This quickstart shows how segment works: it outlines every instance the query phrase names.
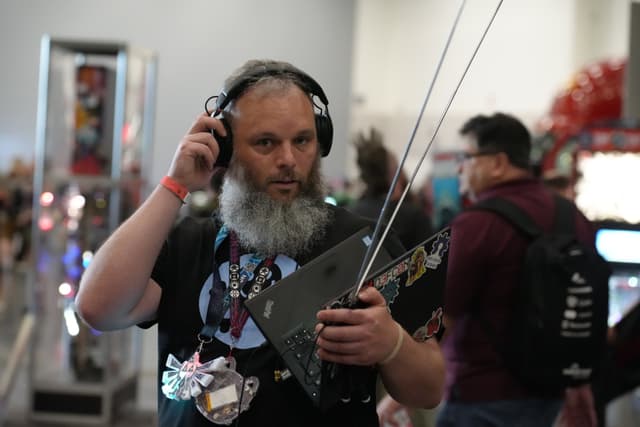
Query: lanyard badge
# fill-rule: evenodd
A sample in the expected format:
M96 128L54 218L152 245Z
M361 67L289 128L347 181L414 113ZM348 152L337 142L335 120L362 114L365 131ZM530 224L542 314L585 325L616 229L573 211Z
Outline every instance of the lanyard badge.
M162 392L169 399L183 401L193 399L199 412L210 421L216 424L228 425L248 408L259 387L258 377L244 377L236 371L236 360L231 356L233 345L228 356L201 363L200 356L203 346L211 342L228 307L231 313L232 340L238 340L249 314L244 307L242 289L248 276L253 276L247 298L251 298L261 291L269 276L274 258L261 259L253 256L244 268L240 268L239 245L235 233L231 232L223 224L216 237L214 254L226 237L230 237L230 261L228 284L227 288L219 277L217 262L213 261L213 284L205 324L197 337L199 344L197 349L188 360L181 362L173 354L169 354L166 363L167 368L162 374ZM253 275L253 271L259 266L257 275Z

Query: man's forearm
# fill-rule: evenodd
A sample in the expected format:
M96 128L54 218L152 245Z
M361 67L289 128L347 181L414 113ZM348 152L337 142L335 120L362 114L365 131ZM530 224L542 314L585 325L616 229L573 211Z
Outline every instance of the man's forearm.
M174 195L162 186L158 186L141 207L108 238L96 253L91 263L83 275L76 303L79 313L89 324L99 329L113 329L128 326L144 319L139 318L141 314L135 312L145 295L154 263L167 236L174 222L181 203Z
M432 408L438 405L442 398L444 383L444 360L438 343L432 339L422 343L416 342L404 331L405 335L402 346L396 357L388 363L380 366L380 373L385 387L391 396L399 402L411 407Z

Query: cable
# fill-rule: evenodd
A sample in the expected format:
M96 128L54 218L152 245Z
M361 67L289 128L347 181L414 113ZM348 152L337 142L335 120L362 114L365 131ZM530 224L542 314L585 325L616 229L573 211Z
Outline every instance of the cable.
M211 115L217 112L215 111L209 111L208 106L209 102L214 99L218 99L218 95L214 95L209 97L205 100L204 108L208 116L213 116Z
M305 368L305 374L304 379L306 384L309 385L313 384L313 381L311 382L308 381L310 377L308 374L309 370L309 366L310 364L317 347L317 343L319 336L327 325L326 324L322 324L321 328L315 335L311 349L308 356L307 361Z

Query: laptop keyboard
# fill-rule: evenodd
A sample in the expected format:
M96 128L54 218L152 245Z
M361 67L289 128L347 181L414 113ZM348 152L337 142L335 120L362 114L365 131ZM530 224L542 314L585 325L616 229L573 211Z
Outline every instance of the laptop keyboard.
M315 334L306 328L302 326L293 331L284 338L284 343L287 349L283 354L283 358L291 371L298 371L299 375L295 375L299 378L302 378L302 385L313 400L318 400L321 382L321 361L316 352L315 339Z

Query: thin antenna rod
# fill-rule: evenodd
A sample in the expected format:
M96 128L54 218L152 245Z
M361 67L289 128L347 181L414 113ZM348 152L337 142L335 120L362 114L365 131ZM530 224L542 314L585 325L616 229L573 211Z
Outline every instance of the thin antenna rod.
M426 107L431 95L454 34L466 2L466 0L462 0L459 7L457 14L440 57L433 77L423 102L415 125L412 131L411 135L400 162L397 168L382 207L372 236L372 240L368 247L361 265L358 277L358 281L359 285L351 299L355 302L355 296L360 289L362 283L370 268L371 260L374 260L378 250L374 252L374 248L377 248L379 242L383 241L385 237L379 238L384 218L391 201L391 197L396 185L411 147L414 141Z
M390 218L379 240L376 241L377 234L392 193L411 144L412 144L417 128L417 124L404 154L402 161L398 167L394 180L388 194L377 222L372 242L368 249L363 262L363 266L366 262L366 268L358 275L358 285L350 297L351 302L355 302L360 291L378 253L404 200L410 189L428 153L455 97L487 34L495 19L503 1L504 0L500 0L473 53L465 68L463 73L456 86L448 102L437 123L437 125L421 157ZM374 246L373 254L368 258L368 254ZM420 114L422 116L426 103L426 99ZM459 17L459 14L454 25L454 29ZM450 37L454 33L450 32ZM435 77L431 85L432 88ZM417 121L420 122L421 116Z

